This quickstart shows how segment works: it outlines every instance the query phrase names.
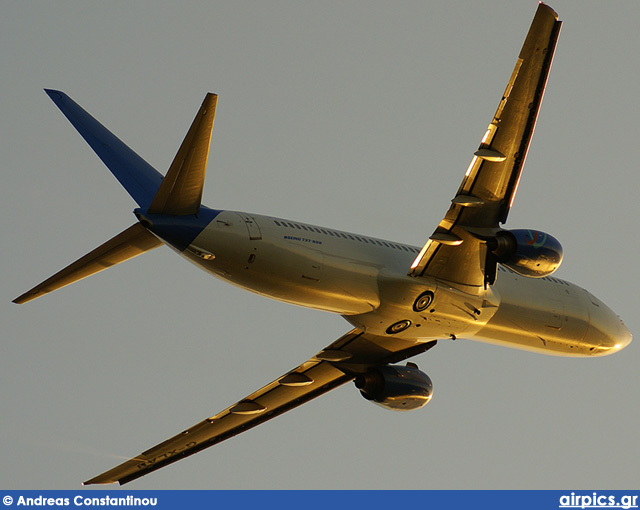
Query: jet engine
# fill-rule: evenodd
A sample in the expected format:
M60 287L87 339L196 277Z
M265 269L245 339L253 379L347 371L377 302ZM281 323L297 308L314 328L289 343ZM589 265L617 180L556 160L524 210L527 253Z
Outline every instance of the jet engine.
M489 248L497 258L499 262L520 275L533 278L540 278L550 275L556 271L562 262L563 250L559 241L552 236L543 232L535 230L518 229L500 231L497 236L488 243Z
M406 366L397 366L389 365L372 368L366 373L356 377L355 384L364 398L388 409L399 411L407 411L422 407L430 401L433 391L432 382L428 375L418 369L417 365L408 362Z

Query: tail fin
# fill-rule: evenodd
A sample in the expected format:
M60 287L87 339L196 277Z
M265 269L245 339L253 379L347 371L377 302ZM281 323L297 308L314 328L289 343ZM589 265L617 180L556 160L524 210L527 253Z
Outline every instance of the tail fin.
M141 207L147 207L152 201L162 181L162 175L64 93L59 91L45 89L45 91L80 134L95 152L137 203Z
M14 300L13 303L22 304L37 298L108 268L164 244L138 222L102 245Z
M187 215L197 214L200 208L212 131L215 117L218 95L208 93L205 98L161 185L147 212L154 214Z
M155 214L184 215L198 214L200 207L210 142L217 102L217 95L207 94L164 180L159 173L65 94L59 91L45 90L86 141L140 206ZM19 297L12 302L19 304L25 303L164 244L141 224L137 223Z

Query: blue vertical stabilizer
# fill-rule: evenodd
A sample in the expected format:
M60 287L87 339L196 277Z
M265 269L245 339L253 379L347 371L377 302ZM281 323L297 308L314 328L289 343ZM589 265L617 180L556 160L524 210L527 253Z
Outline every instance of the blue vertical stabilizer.
M148 207L160 186L163 176L94 118L64 93L59 91L44 89L71 123L109 169L137 203L140 207Z

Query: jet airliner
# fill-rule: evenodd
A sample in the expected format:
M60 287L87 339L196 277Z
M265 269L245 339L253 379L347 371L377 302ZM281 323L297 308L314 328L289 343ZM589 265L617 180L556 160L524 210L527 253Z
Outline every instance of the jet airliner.
M258 425L352 380L364 398L389 409L401 411L419 408L430 402L433 390L431 379L412 362L401 363L434 347L437 342L460 337L552 355L582 357L601 356L617 352L630 343L632 336L619 317L594 295L576 285L552 276L562 262L562 245L551 235L532 229L503 229L514 199L536 123L561 26L555 11L540 3L500 102L443 219L421 247L260 214L208 208L200 203L218 96L208 93L173 161L164 177L64 93L46 89L48 95L134 199L136 223L14 301L22 304L164 244L212 275L253 292L286 302L340 314L353 328L296 367L236 403L125 462L89 480L84 484L127 483Z

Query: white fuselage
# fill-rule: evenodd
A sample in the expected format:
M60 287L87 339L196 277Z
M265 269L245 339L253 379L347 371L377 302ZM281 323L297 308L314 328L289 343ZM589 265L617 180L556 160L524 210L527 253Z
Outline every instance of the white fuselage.
M568 356L590 356L611 354L631 342L631 335L617 315L603 303L582 288L554 277L535 279L520 276L500 266L496 283L488 288L466 288L453 282L407 276L408 269L419 251L418 247L277 218L240 212L222 211L181 254L211 274L256 293L287 302L340 314L354 326L374 334L385 335L392 324L402 320L411 320L411 326L392 336L423 342L435 339L460 337L549 354ZM435 299L427 309L417 313L413 308L414 300L425 291L432 291Z

